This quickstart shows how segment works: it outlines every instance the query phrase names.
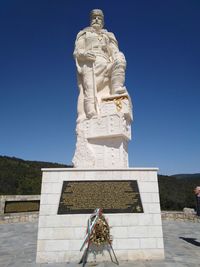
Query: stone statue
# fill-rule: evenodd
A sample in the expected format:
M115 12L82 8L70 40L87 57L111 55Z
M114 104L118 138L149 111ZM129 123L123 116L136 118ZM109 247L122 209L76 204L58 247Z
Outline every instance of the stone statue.
M119 51L118 43L113 33L109 32L103 28L104 24L104 16L102 11L98 9L91 10L90 19L90 26L80 31L77 36L75 44L74 56L76 63L78 80L78 84L80 91L78 103L78 121L85 118L90 118L99 113L101 98L112 95L126 93L126 88L124 87L125 75L126 61L123 53Z
M102 11L98 9L93 9L90 16L91 21L90 26L79 32L76 39L74 54L77 69L78 85L80 90L77 107L78 115L76 130L77 136L76 148L73 160L74 167L83 168L91 168L128 167L128 142L131 138L132 105L131 100L124 85L125 77L126 61L123 53L119 51L118 44L114 34L103 29L104 23L104 16Z

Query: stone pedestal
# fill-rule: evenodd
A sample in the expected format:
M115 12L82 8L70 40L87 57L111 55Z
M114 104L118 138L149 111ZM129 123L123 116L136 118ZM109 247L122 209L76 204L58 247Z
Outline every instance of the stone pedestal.
M85 118L85 119L77 123L76 133L77 131L77 141L75 154L73 160L74 166L80 168L123 168L128 167L128 142L131 138L132 105L128 94L103 98L99 107L99 114L98 114L90 119Z
M104 214L108 221L113 239L113 247L119 261L128 260L163 259L164 257L163 237L157 177L157 169L151 168L96 169L87 169L74 168L70 169L43 169L41 200L38 234L37 253L37 263L75 262L79 261L83 252L80 252L80 248L83 242L86 231L87 221L91 214L58 214L58 211L63 183L65 181L137 181L139 191L143 210L139 213L108 213ZM91 252L88 260L93 261L94 259L98 261L110 261L109 253L105 249L104 254L99 254L95 257Z

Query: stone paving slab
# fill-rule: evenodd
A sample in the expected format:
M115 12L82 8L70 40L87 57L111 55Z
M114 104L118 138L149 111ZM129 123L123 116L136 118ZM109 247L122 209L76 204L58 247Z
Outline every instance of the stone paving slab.
M200 223L170 221L164 220L163 225L165 252L166 257L164 261L146 261L124 262L120 262L120 267L135 267L133 266L142 267L200 267ZM32 223L26 223L4 224L0 225L0 267L72 267L83 266L76 263L42 264L35 264L36 253L37 233L37 222ZM88 263L86 267L116 267L117 265L110 262L103 263Z

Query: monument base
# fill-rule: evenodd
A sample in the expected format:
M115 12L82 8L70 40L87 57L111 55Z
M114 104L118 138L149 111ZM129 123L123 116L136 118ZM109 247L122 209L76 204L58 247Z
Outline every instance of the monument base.
M112 246L119 261L126 261L152 259L164 259L164 253L163 238L157 175L157 169L153 168L135 168L113 169L86 169L68 168L66 169L43 169L42 190L41 195L37 249L37 257L36 261L39 263L74 262L79 262L83 253L80 249L86 233L87 221L90 215L85 206L81 206L77 209L72 207L75 200L67 195L67 190L64 186L68 181L73 185L79 182L105 182L109 187L108 182L114 181L111 186L111 195L116 199L117 194L121 204L112 205L112 210L109 214L109 208L104 215L108 222L113 240ZM125 209L127 197L123 198L120 188L122 184L122 189L131 184L138 184L134 192L129 192L134 200L130 207L130 213ZM110 261L110 256L106 248L99 248L99 251L93 251L89 254L88 261ZM76 193L81 194L80 186L76 188ZM72 203L68 206L64 203L67 199ZM109 205L106 199L102 205ZM83 202L88 201L82 194ZM117 208L121 208L120 213L116 212ZM133 194L138 197L134 199ZM110 202L113 201L111 196ZM91 183L93 187L95 183ZM125 194L129 191L125 190Z
M76 128L77 138L75 154L72 161L75 168L128 168L128 143L131 138L132 107L130 98L128 94L121 95L114 95L111 97L103 97L99 105L100 113L89 119L85 118L78 122Z

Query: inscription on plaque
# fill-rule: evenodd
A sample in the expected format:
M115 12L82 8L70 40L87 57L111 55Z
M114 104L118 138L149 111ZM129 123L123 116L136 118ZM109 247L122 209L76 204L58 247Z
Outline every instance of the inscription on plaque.
M70 214L91 213L97 208L102 208L104 213L142 213L143 209L138 188L137 180L127 180L123 181L113 180L111 181L64 181L63 184L58 211L58 214Z
M39 211L40 201L38 200L27 200L25 201L18 200L14 201L6 201L5 204L4 213L11 213L28 212L32 212Z

